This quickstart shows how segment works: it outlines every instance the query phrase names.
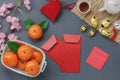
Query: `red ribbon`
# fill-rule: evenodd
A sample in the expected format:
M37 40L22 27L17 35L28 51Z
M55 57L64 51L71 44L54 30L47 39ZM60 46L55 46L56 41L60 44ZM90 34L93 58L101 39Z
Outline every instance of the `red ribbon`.
M115 40L118 34L118 31L117 30L113 28L113 30L112 30L114 33L112 37L111 38L112 41L116 41Z
M64 6L64 8L70 10L74 8L76 4L77 3L71 3L73 4L68 4Z

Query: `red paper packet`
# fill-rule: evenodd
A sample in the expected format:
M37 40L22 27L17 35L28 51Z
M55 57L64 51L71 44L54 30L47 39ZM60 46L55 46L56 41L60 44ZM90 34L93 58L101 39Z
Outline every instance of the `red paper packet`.
M81 54L80 56L81 52L81 44L82 40L81 42L82 38L80 35L65 34L64 33L62 43L63 49L61 55L62 53L62 56L63 60L65 61L60 63L61 67L59 68L61 68L61 72L71 73L72 72L76 73L77 71L77 73L80 72L80 62Z
M88 57L86 61L86 63L87 63L95 68L99 70L103 70L102 69L106 62L109 57L109 54L98 48L99 47L94 47L94 48Z
M61 61L62 63L61 56L62 50L61 49L63 48L60 41L58 39L55 35L52 35L42 46L41 48L47 53L45 54L48 54L51 59L59 66L60 66Z

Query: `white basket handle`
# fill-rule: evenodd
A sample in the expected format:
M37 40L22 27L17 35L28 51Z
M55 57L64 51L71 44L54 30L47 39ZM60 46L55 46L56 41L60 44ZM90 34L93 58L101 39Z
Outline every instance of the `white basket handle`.
M47 62L45 61L43 66L41 70L41 72L45 72L44 71L47 65Z
M2 55L5 49L5 45L3 43L0 47L0 55Z

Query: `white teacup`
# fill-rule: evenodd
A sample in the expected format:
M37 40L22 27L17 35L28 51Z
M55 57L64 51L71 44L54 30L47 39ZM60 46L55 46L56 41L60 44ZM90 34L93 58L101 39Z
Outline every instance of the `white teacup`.
M86 1L82 1L78 3L78 11L83 14L85 14L89 12L90 12L91 6L90 2Z

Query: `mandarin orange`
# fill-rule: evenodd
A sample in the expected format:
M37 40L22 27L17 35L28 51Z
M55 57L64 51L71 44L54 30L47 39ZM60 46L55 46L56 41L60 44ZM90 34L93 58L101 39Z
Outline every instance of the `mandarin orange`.
M36 25L33 25L29 28L28 33L29 37L33 39L38 39L42 37L43 33L42 27L38 26L40 25L34 24Z
M25 70L25 66L27 62L19 59L19 61L17 65L17 68L21 70Z
M38 61L36 62L40 63L42 61L43 57L41 52L36 50L35 49L33 53L32 60Z
M32 56L33 54L33 50L30 46L24 45L23 45L19 47L18 52L19 53L17 53L19 58L24 61L25 61L29 60Z
M4 64L5 64L10 67L12 67L16 66L18 62L18 58L16 54L10 51L5 53L4 52L3 59Z
M29 75L35 75L39 72L40 68L38 62L34 61L36 60L32 60L30 61L29 61L26 63L25 70Z

